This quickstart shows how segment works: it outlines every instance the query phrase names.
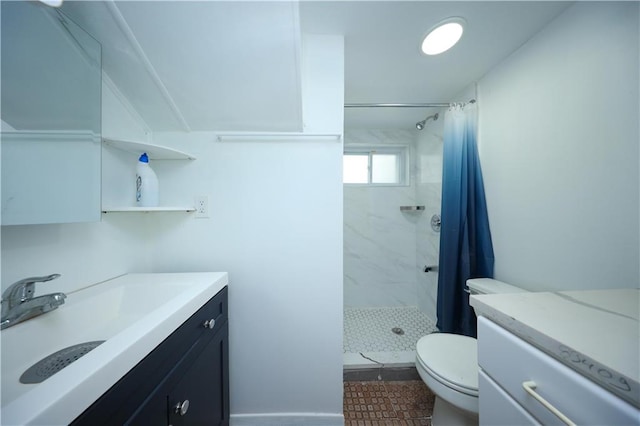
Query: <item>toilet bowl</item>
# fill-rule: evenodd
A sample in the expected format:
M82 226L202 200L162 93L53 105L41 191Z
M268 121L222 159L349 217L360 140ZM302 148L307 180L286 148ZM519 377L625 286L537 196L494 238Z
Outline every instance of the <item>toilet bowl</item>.
M478 423L478 380L477 357L477 340L471 337L444 333L434 333L423 337L417 342L416 353L416 368L421 378L434 393L436 397L432 419L432 425L473 425Z
M447 333L433 333L419 339L416 345L416 368L421 378L434 393L436 397L431 424L435 426L448 425L478 425L478 385L477 340L471 337ZM523 292L526 291L496 280L483 278L467 280L467 285L471 294L490 294Z

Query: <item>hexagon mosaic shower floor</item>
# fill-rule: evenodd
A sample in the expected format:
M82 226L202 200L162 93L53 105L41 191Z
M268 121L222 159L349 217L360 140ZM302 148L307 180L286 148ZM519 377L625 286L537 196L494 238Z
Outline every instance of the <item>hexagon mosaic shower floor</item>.
M423 313L415 307L377 307L375 308L344 308L344 331L343 350L345 354L356 353L395 353L400 352L415 353L415 346L418 338L436 331L435 324ZM396 334L391 330L395 328L400 328L404 334Z

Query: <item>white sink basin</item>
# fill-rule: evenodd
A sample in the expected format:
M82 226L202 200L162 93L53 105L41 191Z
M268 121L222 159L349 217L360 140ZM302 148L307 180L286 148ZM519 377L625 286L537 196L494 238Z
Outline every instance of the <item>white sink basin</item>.
M53 311L1 331L1 425L49 424L67 424L81 413L205 303L228 283L227 273L185 273L181 274L130 274L68 294L64 304ZM106 340L103 344L39 384L23 384L19 382L20 375L38 361L59 350L73 345L97 340Z

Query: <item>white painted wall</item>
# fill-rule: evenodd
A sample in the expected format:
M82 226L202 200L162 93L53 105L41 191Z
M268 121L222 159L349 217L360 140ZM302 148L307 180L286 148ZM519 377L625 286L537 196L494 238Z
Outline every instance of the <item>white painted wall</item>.
M541 32L479 82L479 145L496 260L495 278L533 290L614 288L639 286L639 86L639 15L637 2L578 2L567 10Z
M41 225L11 226L2 226L1 237L2 290L21 278L61 273L63 277L36 287L37 295L55 291L69 292L128 272L144 272L149 270L148 235L143 218L114 214L103 216L102 222ZM103 84L103 135L125 137L129 139L146 137L145 125L137 123L107 85Z
M154 141L159 144L184 149L198 158L192 162L155 162L153 166L161 181L161 195L168 202L184 202L184 197L209 196L210 219L197 219L193 214L169 213L150 216L147 220L153 232L152 267L153 272L178 271L229 271L230 381L232 424L257 425L342 424L342 324L343 306L342 283L342 143L338 141L293 141L218 142L214 133L154 133ZM303 39L304 58L303 79L306 83L304 94L305 132L342 133L343 75L343 41L341 37L310 36Z
M243 143L217 142L213 133L158 133L154 141L193 152L199 160L155 162L153 166L158 174L164 203L192 203L194 195L209 195L211 219L195 219L192 213L160 213L156 215L129 213L104 215L101 223L2 227L2 287L26 276L60 273L64 276L47 285L46 291L71 291L127 272L229 271L231 281L229 295L231 407L233 424L342 424L342 185L341 180L342 140L325 141L251 142ZM305 132L342 134L343 76L343 38L330 36L311 36L303 38ZM149 130L127 109L125 101L104 85L103 136L133 140L148 140ZM127 155L105 148L103 164L110 174L116 169L128 174ZM103 184L110 197L117 198L117 189L106 174Z

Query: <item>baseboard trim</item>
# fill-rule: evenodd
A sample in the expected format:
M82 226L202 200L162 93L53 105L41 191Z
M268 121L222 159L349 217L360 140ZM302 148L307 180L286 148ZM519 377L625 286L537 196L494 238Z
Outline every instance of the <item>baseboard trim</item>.
M303 413L259 413L257 414L231 414L230 419L230 426L344 426L344 414Z

